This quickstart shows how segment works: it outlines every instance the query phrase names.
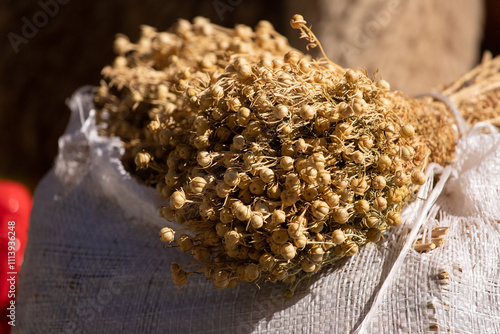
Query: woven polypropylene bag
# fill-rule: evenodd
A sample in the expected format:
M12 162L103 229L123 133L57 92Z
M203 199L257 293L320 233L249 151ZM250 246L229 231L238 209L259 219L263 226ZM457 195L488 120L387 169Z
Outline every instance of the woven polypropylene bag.
M457 146L457 163L446 169L433 165L428 169L429 181L420 191L418 197L404 212L404 223L388 232L383 242L363 249L355 256L341 261L302 284L290 300L281 296L285 285L243 283L233 289L217 290L201 275L192 275L184 288L175 287L170 278L170 262L188 263L191 259L174 248L165 248L158 238L158 231L166 222L156 214L161 200L154 189L140 185L126 172L119 161L123 150L118 139L103 138L97 134L90 88L83 88L70 99L72 118L65 134L60 140L60 152L53 170L42 181L35 194L27 248L18 288L16 333L348 333L356 331L374 333L500 333L500 209L498 203L500 184L500 135L491 127L484 125L472 130ZM427 253L417 253L410 246L415 233L421 234L437 226L450 226L445 245ZM432 173L441 173L441 181L432 189ZM443 185L441 195L434 201ZM483 134L485 127L490 134ZM418 222L424 222L420 230Z

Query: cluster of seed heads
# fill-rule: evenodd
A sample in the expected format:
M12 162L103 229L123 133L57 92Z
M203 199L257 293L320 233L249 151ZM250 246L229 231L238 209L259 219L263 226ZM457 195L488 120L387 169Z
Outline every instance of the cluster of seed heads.
M311 60L289 47L268 23L260 23L255 30L239 25L233 30L218 27L201 18L191 24L183 20L172 33L158 33L146 27L138 44L133 44L120 35L116 42L119 63L104 70L105 79L96 96L105 133L120 136L127 148L124 164L146 183L153 184L166 202L159 210L162 217L185 225L184 233L165 226L160 232L160 239L191 255L195 261L189 264L172 264L172 278L176 284L183 285L191 274L202 273L218 288L233 287L243 281L283 281L290 284L289 295L300 280L343 257L355 255L365 243L379 241L384 231L401 223L400 212L426 178L422 171L427 162L428 150L412 124L403 121L401 107L386 81L369 78L365 72L343 69L327 60ZM299 15L291 21L314 44L314 37ZM198 52L183 55L181 48Z

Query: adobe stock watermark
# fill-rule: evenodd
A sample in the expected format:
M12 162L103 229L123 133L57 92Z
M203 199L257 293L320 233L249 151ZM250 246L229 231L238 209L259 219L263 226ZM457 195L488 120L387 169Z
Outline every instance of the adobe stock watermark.
M71 0L39 0L38 3L41 9L32 15L31 19L25 16L21 17L22 26L19 34L14 32L9 32L7 37L12 47L16 54L20 51L20 46L27 44L38 34L40 28L44 27L49 23L50 19L54 17L59 13L60 7L62 5L68 4Z
M212 4L221 22L222 21L224 20L224 15L227 11L231 12L244 1L242 0L213 0Z
M394 15L399 13L402 11L403 3L408 2L404 0L390 0L385 8L378 11L372 11L369 15L369 19L365 21L362 27L354 27L352 31L352 39L350 42L346 41L342 41L339 45L339 49L344 57L348 59L352 56L361 52L361 50L369 46L373 41L390 23Z

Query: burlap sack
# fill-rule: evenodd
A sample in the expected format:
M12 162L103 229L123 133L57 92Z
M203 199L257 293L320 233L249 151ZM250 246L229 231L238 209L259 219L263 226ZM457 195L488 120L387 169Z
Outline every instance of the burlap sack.
M233 289L217 290L203 276L191 277L185 287L178 289L170 279L170 262L187 263L190 258L173 248L165 248L158 238L158 231L166 222L156 214L160 200L155 191L139 184L122 168L120 161L121 148L119 140L99 137L96 131L90 88L83 88L71 98L72 118L65 134L60 140L60 151L55 166L36 190L27 249L18 288L16 333L365 333L500 333L500 209L498 203L500 184L500 135L494 128L480 124L461 140L457 148L457 162L447 169L433 164L428 169L429 182L420 190L417 199L404 212L404 223L387 233L383 242L362 249L356 256L343 260L301 285L292 299L282 297L284 286L279 284L241 284ZM437 226L450 226L445 245L427 253L417 253L411 247L413 240ZM431 176L440 173L440 180L433 188Z

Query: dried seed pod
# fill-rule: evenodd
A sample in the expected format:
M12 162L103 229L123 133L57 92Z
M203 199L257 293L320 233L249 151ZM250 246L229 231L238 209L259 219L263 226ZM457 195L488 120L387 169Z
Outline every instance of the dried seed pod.
M225 173L224 174L224 184L225 182L228 186L233 187L237 186L240 180L239 173L232 169L227 169Z
M252 211L250 207L242 204L238 205L232 210L233 215L238 219L242 221L248 221L252 216Z
M232 190L231 186L227 185L225 182L221 182L219 181L216 186L215 188L217 196L221 198L227 198L229 194L230 194Z
M176 243L180 251L185 252L190 252L192 249L194 245L192 238L187 235L181 235L176 239Z
M228 232L229 228L227 224L228 223L220 222L216 224L216 230L217 236L221 237L221 238L225 236L226 232ZM221 215L222 217L222 214Z
M293 170L294 166L294 162L292 157L288 156L284 156L280 158L280 162L279 166L285 171L289 171Z
M354 153L353 151L352 157L351 155L353 162L355 162L357 164L361 164L363 163L365 159L365 155L360 151L355 151Z
M265 184L262 180L261 178L253 178L249 185L249 189L252 194L257 195L261 195L264 193L265 189Z
M296 248L299 249L303 249L306 247L308 240L306 235L301 235L301 236L295 239L293 239L293 242Z
M271 216L273 223L278 224L284 223L286 220L286 215L284 211L282 210L277 209L275 210L274 210Z
M242 238L241 234L233 230L229 230L231 231L227 231L224 236L224 241L226 246L232 249L237 246Z
M317 170L313 167L310 166L305 169L306 170L303 169L300 174L301 174L301 178L306 182L310 184L315 185L316 183L316 179L318 174Z
M381 197L377 197L373 202L373 206L376 210L381 211L385 210L387 207L387 201L384 197L380 196Z
M281 189L278 184L274 184L267 187L267 192L266 190L267 196L271 199L279 199L281 194Z
M382 235L380 230L376 228L370 228L366 233L366 237L369 241L374 242L378 242L381 238Z
M201 194L204 190L207 184L207 182L204 178L200 177L196 177L191 180L190 179L189 185L191 192L196 195L199 194Z
M337 229L332 232L332 242L338 245L343 243L344 242L346 238L344 233L341 229Z
M391 226L398 226L401 222L401 217L399 213L397 212L392 211L387 214L386 219L387 224Z
M171 195L170 200L170 206L175 209L179 209L183 207L186 202L186 196L184 192L185 191L179 190L181 191L176 191Z
M348 221L349 217L349 214L347 209L342 207L336 207L338 208L334 208L332 212L332 216L334 221L340 224L344 224Z
M367 200L363 199L362 199L358 201L357 201L355 206L355 210L359 213L366 213L368 212L370 208L370 204Z
M318 200L317 200L312 203L311 210L311 212L314 217L318 219L323 219L329 214L330 208L326 202Z
M391 204L397 204L403 201L405 195L403 191L399 188L393 188L389 190L386 195L387 199L387 202Z
M410 124L405 124L405 125L401 127L400 132L401 137L406 138L410 138L414 136L415 136L415 131L414 127Z
M262 254L259 259L259 263L263 268L267 270L271 270L276 264L276 260L274 256L270 254L266 253L264 254Z
M319 245L315 245L309 249L308 253L309 259L313 261L315 263L321 262L325 253L323 248Z
M339 195L335 193L330 189L330 190L322 194L321 196L329 206L331 208L338 206L340 202L340 197Z
M207 167L212 163L213 159L212 155L209 152L205 151L199 151L197 155L197 160L198 164L202 167Z
M316 264L310 260L306 258L301 262L301 268L304 272L309 273L314 272L316 269Z
M378 164L378 168L379 172L384 173L388 170L392 163L392 161L389 156L385 155L383 155L379 157Z
M304 235L304 228L301 224L294 222L295 223L290 223L287 229L288 235L293 239L298 239Z
M400 155L403 160L407 161L411 161L413 158L415 154L415 150L410 146L402 146L400 149Z
M283 191L282 191L280 196L282 203L285 207L288 207L294 205L299 199L299 195L298 193L291 190L285 190Z
M373 216L368 216L364 218L363 219L363 223L366 227L371 228L375 228L379 226L379 220L377 217Z
M384 177L380 175L378 175L372 179L371 185L373 189L379 190L383 189L386 185L386 181Z
M252 216L250 219L250 225L255 229L259 229L263 226L264 222L264 220L262 215L263 214L254 212L253 211Z
M368 188L368 184L365 178L364 177L362 178L356 178L352 179L350 184L351 188L354 192L355 193L359 195L363 195L366 191Z
M290 242L286 242L286 243L281 245L279 249L279 252L282 257L286 260L291 260L295 257L297 253L296 251L296 247L292 244Z
M138 169L144 169L148 168L152 158L150 154L146 152L140 152L136 154L134 161L137 168Z
M425 184L426 180L425 174L422 171L416 170L412 172L411 176L411 180L413 184L417 185L421 185Z
M274 172L269 168L265 167L260 169L259 174L260 177L264 183L271 183L274 179Z
M300 108L298 113L301 118L305 120L309 120L313 119L316 115L316 111L313 106L305 104Z
M195 260L202 262L208 261L210 257L210 253L209 249L203 246L199 245L195 245L192 249L191 251L193 256Z
M170 243L174 240L174 236L175 232L172 228L168 227L163 227L159 232L160 239L161 241L166 243Z
M362 135L358 140L358 146L361 150L366 152L366 151L370 150L373 146L373 141L370 137L366 135Z
M278 245L281 245L288 241L288 233L286 229L277 229L272 233L271 238L272 242L273 242Z
M345 255L350 256L352 256L358 252L359 248L359 247L356 242L355 242L351 240L347 240L340 246L342 247L342 251Z
M288 108L285 106L281 104L276 106L275 106L273 110L273 114L276 119L282 119L286 117L288 117L289 113Z
M175 285L182 286L186 284L188 278L188 274L183 270L180 269L176 271L172 271L172 273L171 278Z

